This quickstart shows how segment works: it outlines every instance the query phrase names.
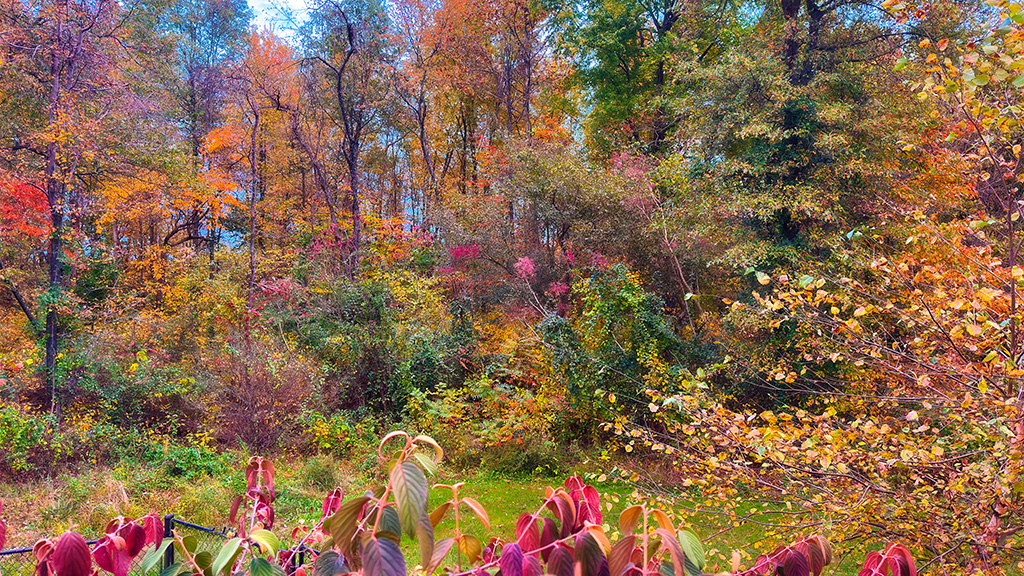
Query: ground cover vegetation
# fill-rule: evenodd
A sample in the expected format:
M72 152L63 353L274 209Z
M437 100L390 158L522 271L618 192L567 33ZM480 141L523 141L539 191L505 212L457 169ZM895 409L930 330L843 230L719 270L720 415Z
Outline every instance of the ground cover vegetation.
M819 575L836 545L837 564L854 557L867 573L1003 573L1024 570L1024 335L1021 331L1024 23L1021 5L1006 1L816 0L325 0L279 20L278 31L253 26L253 12L240 0L0 0L0 473L7 495L57 482L65 489L100 476L113 504L81 521L114 541L90 552L108 572L157 543L142 503L114 497L131 469L135 497L221 503L229 492L245 494L234 549L206 560L179 537L184 572L275 574L283 546L272 533L271 504L301 516L314 500L322 515L305 521L321 554L313 574L399 574L411 567L468 572L690 575L704 571L699 543L743 534L717 550L708 569ZM545 508L491 542L458 521L439 539L425 505L441 446L447 454L438 482L455 486L461 473L560 475L589 471L588 483L641 482L654 500L603 522L581 480L545 494ZM87 564L79 537L66 535L39 546L40 574L74 572ZM276 504L269 457L294 463L283 477L317 478ZM416 431L380 477L378 442L395 428ZM485 512L469 487L452 488L450 512ZM41 504L50 520L67 521L84 495ZM382 483L366 496L320 500L338 484L338 469L353 476L343 495ZM256 471L244 479L236 469L251 458ZM735 561L717 558L727 547L743 550ZM418 546L401 548L402 531Z

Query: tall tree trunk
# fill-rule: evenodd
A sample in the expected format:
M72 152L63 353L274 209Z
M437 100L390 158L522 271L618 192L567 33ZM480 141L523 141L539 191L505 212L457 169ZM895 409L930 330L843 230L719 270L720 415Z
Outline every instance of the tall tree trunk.
M251 140L250 160L251 176L248 208L249 224L248 252L249 266L247 293L247 315L252 313L255 288L255 244L256 218L255 207L260 188L260 177L258 147L258 132L260 128L260 111L258 105L251 105L254 116ZM247 319L247 334L249 324Z
M45 322L45 350L44 373L51 403L50 412L59 422L61 411L61 400L56 379L56 362L61 338L60 319L56 302L60 297L63 279L62 244L64 228L64 212L66 200L67 183L60 173L58 144L51 135L46 147L45 192L49 208L52 228L48 246L48 301ZM50 74L51 80L48 115L48 125L52 130L59 121L61 115L62 87L62 68L65 63L61 52L64 42L63 14L59 14L52 46ZM60 7L66 12L66 3L60 3Z
M360 128L355 130L350 139L347 156L350 190L350 206L352 226L352 248L347 266L349 278L353 279L358 268L360 258L359 253L361 245L361 220L359 192L360 178L358 167Z

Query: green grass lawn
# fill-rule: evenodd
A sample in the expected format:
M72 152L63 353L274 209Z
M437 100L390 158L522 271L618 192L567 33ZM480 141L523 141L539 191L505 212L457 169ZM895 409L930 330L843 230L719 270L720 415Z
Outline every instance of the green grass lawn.
M143 466L90 470L51 479L0 485L0 499L4 504L4 515L10 523L7 547L30 546L41 536L58 534L71 527L90 537L98 536L109 519L117 515L138 516L149 512L174 513L181 519L207 526L225 526L231 499L245 488L240 466L216 477L171 477ZM674 522L689 525L705 542L708 572L729 571L732 550L741 550L744 566L750 566L758 554L769 552L779 542L791 542L810 533L770 534L771 526L788 508L781 503L743 503L728 514L694 505L705 500L692 488L680 488L658 495L627 483L597 482L590 478L602 496L603 524L613 542L617 537L619 515L626 506L642 502L669 512ZM381 474L330 458L311 458L278 464L275 532L285 537L297 523L313 524L319 519L322 498L333 485L342 485L348 499L383 479ZM475 535L485 544L492 537L513 540L517 518L525 512L537 512L543 502L546 487L562 486L566 477L508 477L491 473L461 474L444 471L429 480L431 485L465 483L459 494L475 498L485 507L492 523L489 531L466 509L462 509L463 532ZM858 572L867 549L880 549L886 542L834 543L835 561L824 573L828 576L853 576ZM411 567L418 563L418 547L406 538L401 544ZM447 490L431 489L429 507L431 511L451 496ZM451 512L435 532L438 539L451 535L455 526ZM1020 576L1017 568L1008 566L1008 574Z

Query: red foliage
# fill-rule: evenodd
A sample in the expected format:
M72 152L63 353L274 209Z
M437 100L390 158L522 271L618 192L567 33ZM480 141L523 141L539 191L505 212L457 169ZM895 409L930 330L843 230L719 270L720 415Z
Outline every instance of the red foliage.
M0 237L21 237L41 238L48 235L50 231L49 209L46 198L40 189L30 183L24 182L0 180Z
M155 528L153 522L154 514L140 519L147 527L143 528L138 522L119 517L110 522L106 528L106 533L97 543L93 552L97 564L104 570L112 573L116 576L127 576L133 558L138 555L147 544L162 539L163 535L161 530Z

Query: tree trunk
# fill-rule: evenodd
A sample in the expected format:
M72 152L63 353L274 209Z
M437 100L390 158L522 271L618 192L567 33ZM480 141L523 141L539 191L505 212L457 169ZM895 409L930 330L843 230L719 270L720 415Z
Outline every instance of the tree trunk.
M52 228L48 246L48 298L45 322L45 350L44 373L47 388L50 393L51 413L59 422L61 411L61 400L57 385L56 363L61 337L60 321L57 303L60 299L63 278L62 243L67 184L60 173L58 162L59 152L57 142L51 137L46 147L45 192L49 208ZM63 25L59 17L54 37L51 59L51 86L49 99L48 124L52 129L60 119L62 95L62 69L65 62L61 55L64 32Z

